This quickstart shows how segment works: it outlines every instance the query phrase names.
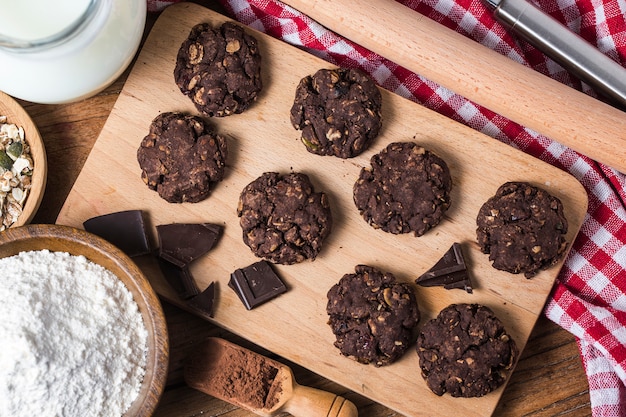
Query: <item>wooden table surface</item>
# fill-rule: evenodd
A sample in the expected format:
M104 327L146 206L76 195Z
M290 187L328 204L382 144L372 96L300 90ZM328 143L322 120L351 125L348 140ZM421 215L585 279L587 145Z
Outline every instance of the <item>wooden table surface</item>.
M495 412L495 416L591 416L588 385L574 337L543 316L538 320L527 345ZM44 139L48 158L49 171L47 188L39 211L32 223L54 223L63 203L100 132L122 88L128 72L98 95L80 102L60 105L43 105L20 101L37 125ZM217 335L237 342L271 356L271 352L266 352L207 322L163 301L169 330L171 347L170 370L166 389L155 415L161 417L219 416L232 417L249 415L249 413L189 388L184 384L181 367L185 357L195 344L209 335ZM296 365L285 362L293 368L298 383L335 392L353 401L357 406L361 417L400 416L393 411ZM197 0L196 2L220 10L210 0ZM149 15L146 33L151 27L157 15Z

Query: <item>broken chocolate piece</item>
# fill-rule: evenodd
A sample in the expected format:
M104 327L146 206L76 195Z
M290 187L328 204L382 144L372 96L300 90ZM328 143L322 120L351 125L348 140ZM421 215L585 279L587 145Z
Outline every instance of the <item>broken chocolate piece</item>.
M102 215L88 219L83 224L84 229L89 232L99 236L116 246L126 254L131 257L149 254L151 250L143 218L143 214L141 210L128 210Z
M426 287L437 286L442 286L446 289L463 289L469 293L473 292L472 286L464 259L460 244L455 242L439 261L425 273L415 280L416 284Z
M159 257L166 260L180 268L184 267L207 252L212 249L220 236L222 229L220 225L205 223L191 224L193 223L181 223L179 224L170 224L160 225L156 227L159 241Z
M215 283L211 282L207 288L199 294L192 298L187 301L187 305L192 308L201 312L209 316L209 317L213 317L213 311L215 296Z
M200 294L200 292L191 273L186 265L182 267L172 263L167 260L160 257L157 257L161 271L169 284L176 292L181 299L186 300Z
M235 291L247 309L250 310L265 302L270 300L287 291L287 288L280 278L274 271L269 262L265 261L260 261L244 268L238 269L232 273L228 286Z

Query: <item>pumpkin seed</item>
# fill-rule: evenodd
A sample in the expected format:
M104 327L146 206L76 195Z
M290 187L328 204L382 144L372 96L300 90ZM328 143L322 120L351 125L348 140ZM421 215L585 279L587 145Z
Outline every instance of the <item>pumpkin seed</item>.
M23 146L22 142L18 141L15 141L8 146L6 150L7 155L13 160L15 160L19 157L21 156L23 150Z
M0 151L0 167L1 167L6 170L10 170L13 164L13 160L9 157L5 151Z

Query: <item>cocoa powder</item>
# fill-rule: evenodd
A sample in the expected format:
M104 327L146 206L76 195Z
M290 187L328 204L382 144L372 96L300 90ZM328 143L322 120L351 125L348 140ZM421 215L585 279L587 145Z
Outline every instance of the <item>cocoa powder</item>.
M278 372L278 368L261 355L224 345L224 351L219 357L218 363L213 364L216 370L210 383L213 391L223 397L253 408L262 408L269 409L277 403L280 390L272 390L272 396L269 395L271 386Z

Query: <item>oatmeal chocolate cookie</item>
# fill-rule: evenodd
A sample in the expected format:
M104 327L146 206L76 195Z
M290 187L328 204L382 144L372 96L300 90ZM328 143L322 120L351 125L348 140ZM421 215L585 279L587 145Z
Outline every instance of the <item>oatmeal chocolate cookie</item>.
M422 327L417 340L417 352L422 374L429 388L436 394L440 396L447 392L454 397L481 397L496 389L505 382L506 374L513 366L519 353L514 341L504 328L503 324L488 307L476 304L453 304L442 310L435 319L430 320Z
M209 196L214 184L223 179L227 154L227 146L224 138L216 134L211 126L198 117L174 112L165 112L156 117L150 125L149 133L142 141L137 153L137 159L142 170L141 177L150 189L156 190L160 197L171 203L198 202Z
M248 184L241 193L237 210L243 232L243 240L257 256L278 264L292 264L301 262L307 259L314 260L321 250L324 239L328 236L331 230L332 220L329 203L325 193L315 191L307 175L300 173L291 173L283 176L274 172L268 172Z
M221 27L214 29L204 22L193 27L188 37L182 44L178 52L174 73L175 82L182 92L192 100L198 110L204 115L221 117L241 113L251 106L262 89L261 70L261 57L256 39L234 23L226 22Z
M561 201L544 190L524 182L508 182L499 187L495 195L488 200L480 209L477 218L477 239L483 253L487 253L495 268L516 274L523 273L527 278L531 278L541 270L557 263L566 250L567 244L565 238L568 228Z
M450 206L451 175L445 161L435 154L412 142L394 142L370 159L371 167L363 167L353 189L353 200L364 219L373 227L394 234L413 233L417 236L421 236L440 222L445 212Z
M381 110L382 96L376 85L368 75L356 69L320 69L315 74L302 78L296 90L295 98L290 114L290 120L295 129L302 131L301 139L309 152L321 155L333 155L344 159L356 156L363 152L378 135L382 125Z
M354 274L346 274L327 293L328 302L326 310L329 316L328 322L336 339L334 344L342 354L364 364L373 364L377 366L384 366L392 363L401 357L415 340L415 328L420 318L420 314L414 291L408 283L398 283L392 273L386 273L368 265L357 265Z

